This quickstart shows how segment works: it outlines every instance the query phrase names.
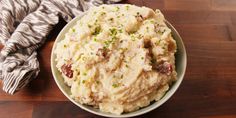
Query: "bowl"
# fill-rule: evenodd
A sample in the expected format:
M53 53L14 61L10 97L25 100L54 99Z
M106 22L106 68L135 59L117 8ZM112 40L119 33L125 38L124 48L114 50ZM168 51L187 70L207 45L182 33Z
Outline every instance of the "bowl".
M167 25L172 31L172 35L175 40L176 40L177 46L177 52L175 55L176 59L175 62L177 74L177 80L170 88L162 98L158 101L153 102L153 103L146 107L140 109L136 111L128 113L124 113L120 115L110 114L112 113L107 113L103 112L98 109L94 108L90 106L84 105L77 102L71 98L70 97L71 94L70 89L64 82L61 73L57 70L56 66L55 57L56 59L54 52L56 44L61 40L64 39L65 34L67 33L69 29L75 25L77 21L81 19L84 16L82 15L76 17L67 24L61 31L57 37L55 41L52 49L51 58L51 68L54 79L56 83L59 88L68 99L76 105L85 110L94 114L107 117L132 117L144 114L145 113L149 112L157 108L167 101L176 91L180 85L183 79L185 72L186 68L187 58L185 47L183 42L179 34L173 26L167 21L165 21Z

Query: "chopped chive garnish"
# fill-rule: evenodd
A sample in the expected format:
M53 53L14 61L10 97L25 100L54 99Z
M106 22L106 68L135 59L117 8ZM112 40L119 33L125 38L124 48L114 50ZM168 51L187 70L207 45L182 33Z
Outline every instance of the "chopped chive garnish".
M129 6L128 5L124 7L126 7L126 10L129 10Z
M83 85L85 82L85 80L82 80Z
M94 41L97 42L97 38L94 38Z
M129 66L126 64L125 66L128 68Z
M159 41L155 42L155 45L159 45L161 41L162 40L157 40Z
M155 23L154 20L149 21L153 24Z
M98 25L95 29L95 31L91 34L94 35L98 35L100 33L101 29L100 25L99 27Z
M135 41L135 37L132 33L131 35L131 40L134 41Z
M92 27L89 23L88 26L90 29Z
M101 15L105 15L107 13L103 12L102 11Z
M117 34L117 29L113 28L111 29L110 30L110 34L114 36L115 35Z
M118 86L118 84L113 84L112 86L113 88L117 88Z
M116 8L116 12L119 11L120 8L117 6Z
M149 27L147 25L146 29L148 33L149 30Z

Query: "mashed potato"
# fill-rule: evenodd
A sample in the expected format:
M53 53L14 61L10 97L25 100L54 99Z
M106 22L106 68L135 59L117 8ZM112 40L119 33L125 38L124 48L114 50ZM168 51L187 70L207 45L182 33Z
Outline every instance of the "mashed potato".
M171 35L171 30L166 26L164 17L159 10L153 11L152 9L144 7L139 7L132 5L122 5L118 6L110 5L103 5L101 6L92 8L78 21L76 25L69 30L64 39L57 44L55 52L57 65L56 66L64 78L66 84L71 87L71 97L79 103L89 105L98 108L102 111L117 114L134 111L146 106L150 104L150 102L160 100L161 98L169 88L172 82L176 81L175 60L176 44Z

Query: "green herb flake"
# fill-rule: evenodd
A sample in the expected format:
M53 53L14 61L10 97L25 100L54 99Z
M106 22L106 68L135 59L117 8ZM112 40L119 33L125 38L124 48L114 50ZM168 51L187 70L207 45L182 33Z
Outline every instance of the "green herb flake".
M103 49L107 49L109 47L103 46Z
M108 40L104 41L104 42L105 47L104 45L105 49L109 47L110 45L110 44L114 43L114 39L112 40Z
M92 34L93 35L98 35L100 33L101 29L101 27L99 26L97 26Z
M161 40L159 40L155 42L156 47L158 45L160 45Z
M127 6L129 5L125 6L126 10L129 10L129 6Z
M126 63L125 67L128 68L129 67Z
M113 28L111 29L110 30L110 34L114 36L115 35L117 34L117 29Z
M123 79L123 73L121 76L121 79Z
M131 35L131 40L134 41L135 41L135 37L132 33Z
M75 32L75 29L73 27L72 32Z
M139 40L140 39L143 37L140 33L138 36Z
M117 13L120 9L117 5L116 10Z
M97 42L97 38L95 37L92 39L96 42Z
M106 14L105 12L101 12L101 14L102 16Z
M84 61L86 60L86 57L82 56L84 57L80 58Z
M88 26L90 29L92 27L89 23Z
M148 33L149 31L149 27L147 25L146 29Z
M84 72L83 75L86 76L88 74Z
M161 34L164 34L166 32L165 28L162 32L161 30Z
M66 46L68 45L63 45L64 48L68 47Z
M127 51L129 49L127 48L121 48L122 51ZM125 59L124 62L127 62Z
M156 22L153 20L151 20L150 23L154 24Z
M116 39L118 38L114 36L113 35L111 42L112 43L114 44Z
M144 58L145 57L141 57L142 61Z
M113 84L112 86L113 88L117 88L118 86L118 84Z
M166 47L164 46L161 48L164 50L166 50Z
M116 76L114 74L112 78L116 78Z
M106 41L104 41L105 46L108 47L108 45L112 42L108 40Z
M83 85L85 82L85 80L82 80Z

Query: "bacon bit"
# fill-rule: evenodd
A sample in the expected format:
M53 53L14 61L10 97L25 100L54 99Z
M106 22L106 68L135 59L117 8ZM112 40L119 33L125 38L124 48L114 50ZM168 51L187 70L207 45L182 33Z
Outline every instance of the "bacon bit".
M170 40L171 41L167 41L169 42L168 46L168 50L169 52L173 52L175 50L175 46L176 47L174 42Z
M155 66L154 65L154 69L155 69L161 73L164 74L170 75L173 69L171 64L167 62L162 62L162 63Z
M151 45L151 41L146 39L146 41L144 38L144 48L149 48L153 45Z
M96 54L98 56L107 57L107 51L109 51L105 48L99 48Z
M64 64L61 68L63 74L65 74L68 78L72 78L73 76L73 70L71 70L71 64Z

